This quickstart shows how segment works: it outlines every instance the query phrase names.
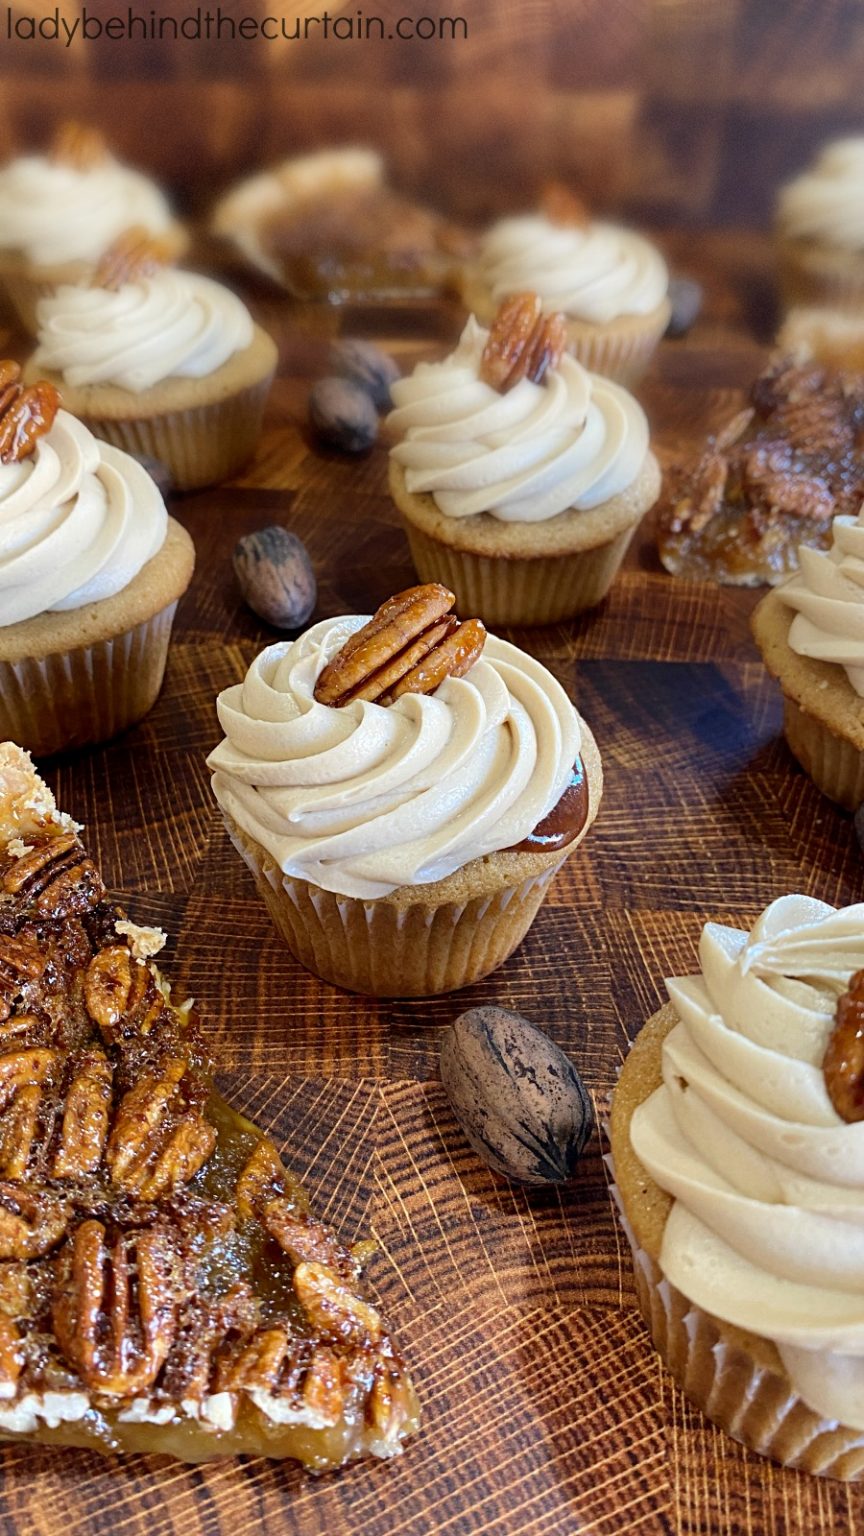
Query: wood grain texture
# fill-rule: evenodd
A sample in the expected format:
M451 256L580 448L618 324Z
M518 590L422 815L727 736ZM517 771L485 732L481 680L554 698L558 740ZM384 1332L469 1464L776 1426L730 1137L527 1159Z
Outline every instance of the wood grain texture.
M116 742L48 765L59 800L87 824L87 836L134 918L170 929L165 969L200 1005L227 1095L271 1130L324 1216L350 1237L372 1232L381 1244L371 1281L415 1370L426 1413L421 1437L393 1465L366 1464L318 1481L262 1459L190 1469L157 1458L118 1460L16 1447L0 1452L0 1532L8 1536L55 1536L64 1528L103 1536L343 1536L360 1528L370 1536L821 1536L863 1528L864 1492L774 1469L716 1431L691 1409L652 1353L634 1303L629 1261L613 1216L596 1135L569 1189L530 1193L499 1180L480 1165L456 1127L436 1077L440 1027L469 1005L494 1002L525 1012L573 1056L602 1112L629 1042L663 997L663 977L693 969L700 926L709 917L747 925L773 896L796 889L839 903L861 898L861 865L849 819L820 798L779 739L780 703L748 635L753 595L673 580L661 571L645 526L606 605L573 625L513 634L554 670L591 721L603 753L608 788L598 824L558 880L522 948L495 976L455 997L376 1003L343 994L303 973L280 944L210 800L204 757L217 740L214 693L240 676L259 648L277 637L240 603L229 559L239 533L277 520L306 540L320 577L319 615L369 609L412 578L406 545L387 495L384 446L355 462L315 451L304 426L305 396L333 328L375 330L405 362L440 348L460 327L456 309L351 315L294 310L250 285L257 316L278 335L282 362L259 452L237 484L177 499L173 509L195 536L199 569L180 610L164 693L149 718ZM687 341L665 343L642 392L662 457L678 452L739 401L772 326L770 253L760 240L707 235L669 250L707 283L707 310Z

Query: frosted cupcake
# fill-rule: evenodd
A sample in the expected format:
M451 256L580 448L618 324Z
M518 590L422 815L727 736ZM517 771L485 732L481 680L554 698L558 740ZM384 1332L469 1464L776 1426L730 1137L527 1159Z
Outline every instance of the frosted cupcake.
M526 289L538 293L545 313L560 312L566 317L568 348L585 367L629 385L639 381L672 314L668 298L668 272L662 256L646 239L631 230L591 218L581 202L563 189L553 188L545 195L545 208L535 214L507 218L494 225L482 239L477 257L464 268L460 286L465 305L482 324L490 324L502 299Z
M780 681L784 697L784 730L789 747L823 794L854 811L864 800L864 513L857 517L837 516L832 525L832 548L825 553L803 545L799 548L800 572L761 601L753 615L752 628L769 672Z
M53 389L45 383L25 391L16 378L17 364L0 363L0 738L10 737L39 755L106 739L142 717L154 703L162 684L174 611L191 578L195 554L188 534L168 514L155 484L140 466L116 448L96 440L84 425L58 406Z
M390 458L390 489L403 518L417 572L423 580L440 580L454 590L462 610L477 612L488 624L542 624L569 618L599 602L606 595L637 526L659 494L660 473L649 447L648 423L640 406L621 386L589 372L563 350L563 318L541 315L539 299L526 293L504 302L489 332L471 318L454 353L440 363L422 364L391 388L395 406L387 426L397 441Z
M812 167L782 189L778 198L776 221L781 293L785 306L825 306L859 314L864 308L864 136L840 140L825 146Z
M353 991L380 996L424 996L460 988L495 970L522 941L559 866L573 853L596 815L602 791L602 768L594 739L558 682L531 656L485 633L476 620L459 625L450 613L454 594L431 584L392 598L370 621L357 616L323 620L297 640L273 644L254 661L243 682L222 692L216 706L225 738L209 758L213 789L233 842L251 870L276 926L299 961L315 975Z
M26 331L35 335L37 300L57 286L87 281L110 245L123 231L136 224L161 239L172 256L180 256L188 243L184 229L174 221L170 208L159 188L143 175L114 160L99 132L70 122L61 128L49 153L21 155L0 171L0 282Z
M611 1141L618 1200L633 1253L639 1304L657 1350L689 1398L715 1423L752 1449L791 1467L846 1480L864 1477L864 1170L859 1026L864 1008L864 905L836 909L794 894L772 902L749 933L711 923L705 927L699 948L700 974L667 982L670 1003L646 1023L626 1061L612 1103Z
M206 277L161 266L162 251L140 230L127 231L106 254L90 287L61 286L37 305L38 347L27 367L27 377L45 377L62 389L65 403L99 437L133 453L153 456L166 464L178 489L190 489L228 478L250 458L260 433L263 411L277 362L277 347L234 294Z

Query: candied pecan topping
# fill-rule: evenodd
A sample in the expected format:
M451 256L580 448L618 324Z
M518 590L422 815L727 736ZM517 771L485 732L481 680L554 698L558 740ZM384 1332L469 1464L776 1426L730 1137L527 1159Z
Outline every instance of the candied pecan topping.
M59 1144L54 1155L52 1171L56 1177L81 1177L98 1169L101 1163L110 1123L113 1069L104 1052L95 1046L84 1051L74 1060L72 1077L65 1095Z
M51 429L60 405L60 396L54 385L44 379L30 386L24 386L20 381L20 366L6 359L0 363L0 461L6 464L20 461L32 454L39 439Z
M143 226L134 226L120 235L104 254L96 269L91 286L112 291L116 291L126 284L151 276L169 263L171 259L171 249L167 242L158 238Z
M542 212L551 223L564 227L587 228L591 222L591 213L586 201L563 182L553 180L546 183L541 193L540 206Z
M543 315L541 299L535 293L523 292L508 296L502 302L492 323L481 359L480 379L504 394L524 379L540 384L547 371L556 367L566 349L567 333L565 316L556 313Z
M30 1260L47 1253L56 1246L66 1230L70 1215L69 1202L34 1183L0 1180L0 1259Z
M344 1410L348 1391L346 1360L337 1355L331 1346L295 1336L288 1320L278 1320L261 1328L249 1339L217 1362L216 1389L222 1391L259 1391L285 1398L297 1409L303 1408L314 1413L321 1426L337 1423Z
M738 412L694 460L676 465L667 474L664 502L660 509L659 540L661 559L669 571L749 585L780 580L797 567L799 542L827 547L835 514L856 514L864 493L864 378L815 365L799 366L783 359L754 381L748 409Z
M10 1387L14 1389L21 1372L23 1361L20 1332L12 1318L0 1312L0 1388L4 1389L1 1395L8 1396Z
M323 1335L362 1347L367 1348L377 1343L381 1336L381 1319L376 1310L358 1296L330 1269L321 1262L304 1262L297 1265L294 1276L294 1286L297 1297L308 1319Z
M14 1002L22 993L28 983L37 982L43 974L47 960L34 937L26 934L10 935L0 935L0 1021L8 1020Z
M169 1233L159 1226L137 1232L119 1233L110 1239L103 1224L95 1220L84 1221L61 1251L57 1266L57 1289L53 1310L54 1329L63 1353L88 1386L108 1395L131 1395L153 1384L167 1357L175 1333L179 1299L175 1276L175 1252Z
M52 147L52 158L55 162L69 166L79 171L88 171L105 162L109 157L106 140L98 129L74 120L68 120L61 125L55 136Z
M157 1071L145 1074L122 1098L117 1108L106 1152L106 1163L115 1185L146 1200L153 1200L191 1179L209 1157L216 1143L216 1132L204 1117L200 1098L202 1085L184 1057L169 1057Z
M74 832L30 838L30 850L22 857L10 862L0 874L0 891L13 897L20 903L25 915L48 919L60 920L88 912L104 898L104 887L94 866Z
M260 1325L260 1303L248 1283L240 1282L215 1300L203 1299L196 1294L190 1300L187 1314L181 1321L160 1383L162 1391L175 1400L199 1399L210 1390L214 1374L214 1361L221 1352L228 1356L241 1349Z
M334 1233L304 1211L299 1211L290 1199L278 1198L269 1201L264 1207L261 1219L266 1229L296 1265L313 1262L324 1266L345 1281L356 1284L360 1273L360 1266L354 1254L340 1243Z
M286 1185L285 1170L274 1145L269 1138L263 1137L258 1143L242 1170L236 1186L235 1200L238 1216L243 1220L259 1217L266 1206L284 1194Z
M864 1120L864 971L859 971L851 977L848 990L838 999L835 1024L828 1041L823 1061L823 1072L828 1093L833 1106L843 1120L850 1123Z
M486 631L480 620L474 619L461 624L449 611L455 601L454 594L440 584L430 583L405 590L385 602L366 625L356 632L323 669L313 690L316 701L340 708L358 699L387 704L405 693L431 693L448 677L461 678L479 658L485 645Z

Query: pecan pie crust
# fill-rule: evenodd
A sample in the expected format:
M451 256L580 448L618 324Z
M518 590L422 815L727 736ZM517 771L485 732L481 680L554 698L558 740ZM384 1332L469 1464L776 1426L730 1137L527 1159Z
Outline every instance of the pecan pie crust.
M393 1455L418 1424L414 1390L383 1319L361 1290L361 1263L369 1245L346 1246L310 1213L304 1191L283 1165L273 1142L216 1093L194 1008L175 1004L152 959L153 931L138 930L109 898L72 822L59 814L23 752L0 744L0 1436L104 1450L165 1452L191 1462L239 1453L296 1458L314 1470L329 1469L362 1454Z

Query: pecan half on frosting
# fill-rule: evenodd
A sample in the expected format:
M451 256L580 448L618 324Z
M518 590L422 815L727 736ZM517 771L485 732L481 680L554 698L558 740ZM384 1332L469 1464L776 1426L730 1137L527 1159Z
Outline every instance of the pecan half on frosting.
M11 360L2 360L0 364L0 460L5 464L21 461L33 452L39 439L52 428L60 404L60 396L53 384L43 380L29 387L22 386L20 365Z
M508 296L503 300L491 325L481 359L479 374L481 380L504 394L524 379L540 384L547 372L556 368L566 348L567 334L565 317L560 313L544 314L540 297L528 291Z
M852 975L848 989L838 1000L835 1025L829 1038L823 1062L823 1074L831 1103L843 1120L850 1123L864 1119L864 969Z
M406 693L430 694L448 677L462 677L482 654L487 631L480 620L474 619L461 623L450 611L456 599L453 593L438 583L431 583L407 589L386 601L367 624L353 634L322 671L315 685L314 696L318 702L340 708L358 699L386 704Z
M51 157L56 163L66 165L79 171L90 170L103 163L109 158L107 142L99 129L74 120L69 120L61 124L54 138L51 149Z
M151 276L171 262L171 252L168 243L151 234L144 226L133 226L121 234L104 253L95 271L91 286L115 292L126 284Z
M563 182L553 180L546 183L541 193L540 202L541 211L549 221L561 227L580 228L587 228L591 221L591 215L588 205L582 198Z

